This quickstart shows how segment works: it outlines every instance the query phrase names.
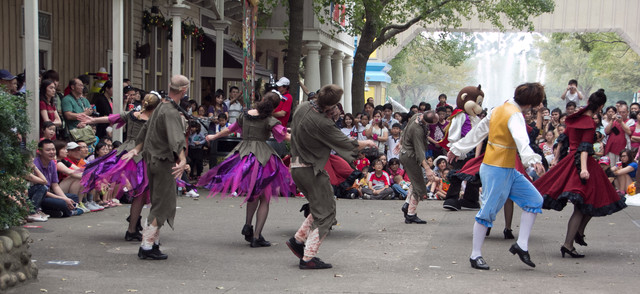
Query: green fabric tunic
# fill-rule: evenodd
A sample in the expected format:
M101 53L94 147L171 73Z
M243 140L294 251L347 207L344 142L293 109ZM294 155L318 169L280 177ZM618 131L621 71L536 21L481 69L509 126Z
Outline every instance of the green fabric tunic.
M426 139L429 134L428 130L425 126L422 121L416 122L417 116L414 115L409 121L403 132L401 140L401 150L399 158L411 182L413 192L412 196L419 201L420 197L427 194L426 185L423 175L422 168L422 163L425 158L425 152L427 144Z
M120 119L126 122L126 127L128 138L117 150L117 154L119 155L125 152L133 149L136 145L136 138L139 133L147 121L139 119L134 116L134 111L128 111L130 112L120 113ZM139 154L132 159L137 163L142 160L142 156Z
M314 220L310 230L319 229L320 236L326 235L335 221L336 211L335 201L328 174L324 169L332 149L350 163L357 155L358 145L357 141L349 138L336 127L334 122L322 113L317 112L308 101L299 105L293 117L292 125L291 146L292 163L297 162L308 166L304 167L292 167L292 177L298 188L302 191L309 202L310 210Z
M186 126L179 112L171 103L163 102L156 108L148 121L142 128L136 139L137 144L144 142L143 146L142 155L147 165L147 169L149 180L150 194L152 206L148 218L149 225L156 218L159 229L166 221L173 229L173 222L176 211L176 183L172 174L172 168L178 159L179 155L185 148L186 143L185 138L185 134Z
M274 149L265 142L270 138L273 127L282 123L272 116L262 119L257 118L245 113L243 113L238 117L237 122L242 129L242 141L230 152L230 156L238 152L240 157L242 158L252 153L263 167L264 167L273 154L277 156L277 154Z

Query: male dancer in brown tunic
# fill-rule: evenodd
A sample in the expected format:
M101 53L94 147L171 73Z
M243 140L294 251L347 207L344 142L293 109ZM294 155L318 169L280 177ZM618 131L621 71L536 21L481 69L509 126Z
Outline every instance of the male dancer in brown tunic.
M299 264L299 269L320 269L329 268L333 266L315 257L322 241L335 221L336 207L332 188L329 177L324 169L332 149L348 161L354 161L358 149L375 146L372 140L358 141L349 138L338 129L331 118L337 110L336 105L344 92L338 85L326 85L319 91L317 100L303 103L299 105L293 117L291 141L291 171L292 177L298 188L306 197L309 202L310 214L295 235L286 242L291 251L300 259Z
M411 182L411 189L412 193L407 197L407 202L401 207L405 217L405 223L409 224L413 223L422 224L426 224L427 222L419 218L416 213L418 202L422 196L427 194L426 185L423 175L422 168L424 168L427 178L431 181L435 181L436 176L427 163L425 153L429 127L430 124L434 124L438 121L438 117L434 111L428 111L423 114L418 114L411 117L401 137L401 148L399 158Z
M162 253L159 248L159 230L166 221L173 229L173 222L176 211L176 179L180 177L186 168L185 145L185 125L182 117L177 109L177 105L185 94L189 87L189 79L182 75L176 75L171 78L169 97L172 101L164 101L159 105L141 131L136 139L138 145L122 157L126 161L141 152L147 165L147 171L152 205L147 220L147 225L142 232L143 238L138 254L139 259L152 259L156 260L167 259L167 255Z

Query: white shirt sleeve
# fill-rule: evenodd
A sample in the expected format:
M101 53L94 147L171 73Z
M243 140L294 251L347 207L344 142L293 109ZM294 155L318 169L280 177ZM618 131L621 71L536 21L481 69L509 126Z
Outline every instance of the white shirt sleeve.
M508 123L508 127L516 144L517 148L523 164L526 168L537 163L541 163L541 156L533 152L533 151L529 146L529 139L528 134L526 130L526 123L522 114L518 112L513 114L509 119Z
M454 153L457 156L463 156L474 148L480 143L488 136L489 130L489 124L492 112L492 111L487 114L487 116L480 121L477 126L472 129L465 137L458 141L450 145L450 151Z
M460 113L453 118L449 127L448 136L447 138L449 142L449 147L451 147L453 143L454 143L460 140L461 138L462 127L466 119L466 117L465 113Z

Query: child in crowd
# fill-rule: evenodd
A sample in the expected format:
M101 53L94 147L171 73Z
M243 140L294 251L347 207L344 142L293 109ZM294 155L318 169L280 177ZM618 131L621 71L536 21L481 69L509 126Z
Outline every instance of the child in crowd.
M363 177L358 181L356 181L357 185L357 189L359 194L359 198L362 199L363 195L363 193L362 189L368 187L369 172L370 168L368 165L366 166L364 166L361 171L363 175Z
M400 162L398 158L393 158L389 160L387 172L393 181L391 187L400 199L406 199L407 193L408 188L410 183L409 179L405 172L400 166Z
M227 114L223 113L220 113L217 118L218 123L216 126L215 134L226 129L229 127Z
M198 122L192 121L190 124L190 134L189 139L188 154L190 161L190 177L193 179L197 179L201 176L203 169L203 147L206 143L205 137L201 133L201 127ZM221 121L224 114L219 114L219 122Z
M554 156L553 147L556 138L554 132L555 131L548 130L550 131L546 131L544 139L546 140L539 146L542 151L546 159L549 163L553 161Z
M401 131L401 124L399 123L394 123L391 128L390 135L387 142L387 158L390 160L394 158L399 158L399 154L394 154L394 152L393 151L400 141Z
M56 134L56 127L54 123L50 121L48 121L44 123L42 127L42 131L43 137L39 139L41 140L46 139L52 140L55 140Z
M604 171L612 185L616 177L616 176L613 172L610 165L610 158L607 156L601 156L598 162L600 166Z
M594 151L594 158L598 159L601 158L604 154L604 150L603 137L604 139L603 133L599 132L596 131L596 143L595 141L593 145Z
M557 143L558 137L564 133L566 129L566 125L564 124L560 124L555 130L555 138L554 144Z
M374 164L374 172L369 174L368 182L368 186L361 189L363 195L363 199L388 200L394 198L394 191L390 187L391 182L387 173L383 169L383 165L382 161L378 159Z
M437 185L435 193L428 195L430 196L429 200L444 200L446 197L450 184L448 177L450 170L449 168L446 168L442 170L442 178L441 176L440 181L439 185Z
M363 150L359 150L358 157L355 161L354 163L355 163L356 168L364 173L363 167L368 167L370 164L369 160L366 158Z

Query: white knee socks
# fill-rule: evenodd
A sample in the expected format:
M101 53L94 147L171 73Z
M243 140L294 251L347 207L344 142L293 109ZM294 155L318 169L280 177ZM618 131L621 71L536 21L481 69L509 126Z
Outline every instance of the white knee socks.
M471 259L475 259L480 256L482 256L481 250L483 245L484 240L488 229L487 227L481 224L476 221L474 224L473 231L472 252L470 257Z
M521 214L520 230L519 230L517 243L522 250L528 251L528 240L537 215L537 214L529 212L523 211L522 216Z

